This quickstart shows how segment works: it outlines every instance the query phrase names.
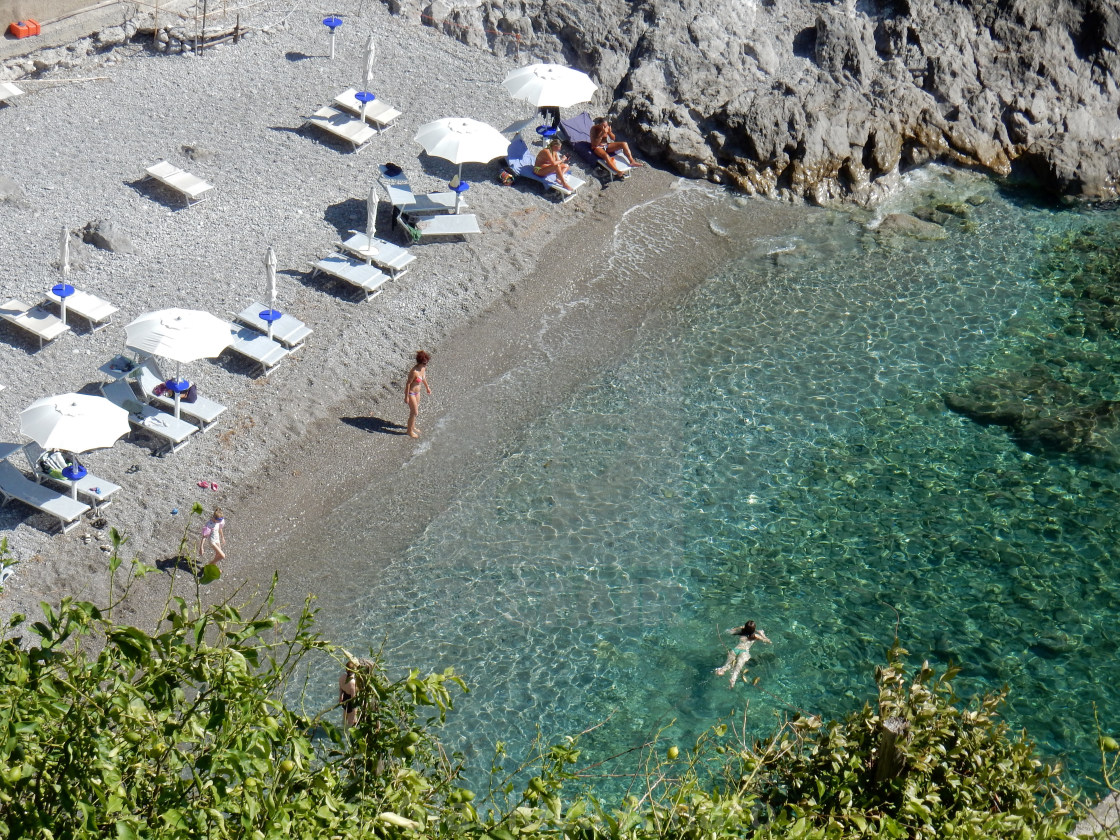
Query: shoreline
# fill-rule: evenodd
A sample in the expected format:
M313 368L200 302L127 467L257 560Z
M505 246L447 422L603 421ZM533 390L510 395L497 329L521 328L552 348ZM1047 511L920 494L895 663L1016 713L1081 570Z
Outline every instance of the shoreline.
M112 254L79 246L70 283L110 300L121 309L109 327L90 334L83 325L37 352L20 332L5 325L0 351L9 362L1 383L0 416L8 417L7 439L18 441L18 412L39 397L71 390L97 394L100 366L123 348L125 324L143 312L174 305L228 315L262 292L264 250L274 244L280 258L280 306L315 328L306 345L263 378L230 356L183 366L205 395L230 407L217 424L174 454L154 459L142 441L130 439L82 458L92 472L124 487L104 518L129 539L124 553L168 569L185 528L193 552L199 523L186 524L191 503L222 506L229 516L230 557L225 580L204 590L207 601L267 583L274 552L300 550L290 539L360 492L371 474L387 489L384 522L408 522L395 539L402 546L413 523L407 489L395 486L415 455L362 423L371 412L391 422L404 422L398 382L420 346L434 351L437 394L423 406L422 430L474 387L484 387L487 372L471 359L475 347L487 345L491 366L518 355L501 323L558 303L548 296L555 264L565 282L582 282L597 253L608 259L616 225L635 207L670 192L679 179L651 166L624 182L602 187L592 176L574 201L558 205L532 185L500 186L489 177L498 165L467 165L471 208L481 219L484 233L470 241L414 245L418 259L406 274L369 303L353 303L339 289L309 278L305 266L327 253L345 229L364 225L366 195L381 161L401 161L418 191L440 189L456 167L420 153L411 136L419 123L457 111L502 126L524 116L525 103L512 102L498 83L512 63L395 19L376 6L354 24L335 61L307 53L323 45L310 14L295 15L290 26L197 56L135 55L97 68L109 81L47 88L0 112L0 130L23 130L24 202L0 205L0 254L12 268L6 293L34 302L56 277L59 224L73 230L92 217L115 220L133 237L137 255ZM63 536L40 529L47 519L14 502L0 511L0 521L19 566L0 598L0 617L38 613L38 603L70 596L102 603L107 593L107 531L84 524ZM351 83L366 28L379 32L378 65L394 103L409 115L365 152L352 154L297 126L305 115ZM161 156L216 184L213 198L187 210L168 204L158 190L135 180L137 169ZM168 575L160 572L138 582L117 617L152 626L165 599ZM718 262L720 237L697 219L713 248L677 258L683 273L665 288L682 288ZM418 49L444 68L438 78L412 79ZM450 487L438 470L420 474L433 501ZM381 201L377 233L395 240L388 209ZM198 479L218 481L220 492L199 491ZM188 116L204 108L211 112L205 125ZM472 473L471 460L457 455L462 475ZM74 111L73 119L59 126L58 111ZM192 163L179 146L201 152ZM67 159L56 148L82 148ZM56 75L90 74L85 66Z

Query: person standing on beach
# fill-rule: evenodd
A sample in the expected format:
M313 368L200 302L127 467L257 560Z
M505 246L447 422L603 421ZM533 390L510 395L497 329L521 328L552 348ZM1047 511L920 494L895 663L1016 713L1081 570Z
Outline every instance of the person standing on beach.
M224 529L225 521L220 508L215 508L211 517L203 528L198 551L200 559L204 557L205 549L207 543L212 548L214 556L211 562L217 566L226 556L224 550Z
M426 369L431 357L427 352L421 350L416 353L416 363L409 372L405 388L405 401L409 409L409 416L407 426L407 434L413 438L419 438L419 433L416 428L416 420L419 412L420 392L422 386L430 396L432 392L426 378Z
M730 687L734 687L747 663L751 659L750 650L755 640L770 644L771 642L762 631L756 628L755 622L752 620L747 622L741 627L729 629L725 632L739 636L736 644L727 654L727 658L724 665L716 669L715 673L722 676L731 668Z

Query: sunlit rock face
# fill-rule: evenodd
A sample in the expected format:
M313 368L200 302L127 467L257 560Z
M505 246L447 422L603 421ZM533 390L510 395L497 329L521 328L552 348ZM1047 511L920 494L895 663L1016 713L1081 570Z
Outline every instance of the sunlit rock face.
M636 141L643 153L666 162L684 175L734 183L749 193L795 196L818 202L873 202L901 171L935 159L1002 175L1023 175L1061 196L1090 199L1115 198L1120 170L1120 94L1117 89L1120 6L1115 0L647 0L384 0L392 11L466 41L529 61L563 62L589 72L603 88L618 130Z

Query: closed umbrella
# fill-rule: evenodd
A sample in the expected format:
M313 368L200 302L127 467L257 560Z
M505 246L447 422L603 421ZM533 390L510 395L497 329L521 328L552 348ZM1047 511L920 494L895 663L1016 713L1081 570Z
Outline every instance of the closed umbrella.
M536 64L510 71L502 84L515 99L524 100L537 107L566 107L579 103L590 101L598 87L586 73L564 66L552 64Z
M273 333L273 323L282 316L276 309L277 291L277 283L276 272L277 262L274 250L270 245L266 253L265 262L267 291L269 303L269 309L260 313L260 317L266 321L267 327L267 335L271 340Z
M365 51L364 93L372 90L375 59L375 41L374 36L371 32L367 40ZM361 118L364 122L366 118L366 110L371 97L369 96L361 96Z
M265 263L267 288L270 309L275 309L277 296L277 281L276 274L277 262L275 253L273 247L269 246L266 253Z
M70 261L70 232L64 225L61 232L60 251L60 268L64 279L69 275L71 270Z
M232 337L230 324L205 311L171 308L142 315L126 326L126 346L138 352L165 357L176 362L176 378L169 385L176 395L175 416L179 416L180 392L188 386L180 377L181 363L218 356L231 343Z
M421 144L428 154L459 164L459 178L462 173L462 163L467 162L485 163L505 154L509 145L508 139L489 124L472 119L455 117L441 119L421 126L414 139Z
M375 186L371 187L369 195L367 199L367 222L366 226L367 246L372 246L374 238L378 200Z

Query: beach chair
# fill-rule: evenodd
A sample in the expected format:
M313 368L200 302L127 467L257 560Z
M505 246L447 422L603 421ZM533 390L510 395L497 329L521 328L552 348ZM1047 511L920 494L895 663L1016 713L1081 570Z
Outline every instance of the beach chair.
M111 504L111 497L122 489L119 485L112 483L89 472L75 483L64 477L54 476L42 469L39 459L45 450L36 442L29 442L22 447L37 483L49 482L55 484L71 495L75 486L78 494L90 502L95 511L100 511Z
M352 144L353 151L358 151L376 135L377 131L358 118L349 115L328 106L327 105L305 120L305 124L313 125L327 132Z
M566 174L566 179L571 186L571 190L562 186L555 175L551 174L543 177L538 175L533 171L536 153L526 145L525 141L520 137L516 137L511 143L507 151L506 161L510 169L516 176L534 181L553 191L559 195L559 200L563 203L570 200L575 196L576 192L585 182L570 171Z
M295 317L287 314L281 314L281 317L272 323L272 338L281 343L291 351L298 349L302 346L306 338L312 333L312 329ZM265 305L255 301L236 315L236 321L267 335L268 326L260 317L260 313L270 308Z
M103 395L112 402L129 412L129 421L137 430L146 432L166 444L168 453L177 451L188 443L191 436L198 431L198 427L191 423L163 412L153 406L140 402L129 383L123 379L104 383L100 387Z
M465 237L469 234L480 233L477 217L473 214L457 214L438 216L427 216L411 217L404 214L398 214L396 220L403 227L411 242L417 243L429 237L461 236Z
M0 104L8 105L18 96L24 95L25 91L14 84L9 82L0 81Z
M365 110L365 120L375 125L380 132L392 126L397 118L403 113L380 100L375 100L367 103ZM357 91L353 88L348 88L333 99L335 104L361 117L362 109L362 104L356 97Z
M41 306L32 307L17 299L10 299L0 306L0 317L24 330L33 334L39 339L39 347L42 348L45 342L52 341L70 329L61 319L51 313Z
M6 460L0 462L0 494L3 498L4 505L13 500L18 501L57 518L61 532L66 532L78 524L82 515L90 509L89 505L71 498L69 494L61 494L32 480Z
M150 166L145 169L146 176L154 179L182 195L186 202L187 208L202 200L203 194L212 189L213 185L183 170L164 160Z
M65 299L68 314L73 313L87 320L90 326L90 332L96 332L109 324L113 314L119 309L98 296L80 290L76 290ZM47 298L62 306L62 299L52 291L48 291Z
M561 120L560 127L574 150L588 164L602 168L612 178L625 179L631 174L632 168L623 153L619 152L614 155L613 160L619 172L613 171L606 161L595 153L590 144L590 134L593 122L589 112L583 112L570 120Z
M251 328L231 323L230 327L232 340L228 349L256 363L259 367L262 375L266 375L291 352L279 342Z
M406 182L398 181L385 184L390 203L397 211L409 213L415 215L428 215L452 212L457 212L456 205L457 196L455 192L449 191L416 195L412 191ZM461 200L458 206L460 210L468 205L465 200Z
M388 271L394 280L405 274L408 266L417 258L405 249L376 237L370 240L364 232L350 230L351 236L343 241L336 243L337 247L369 263L373 263Z
M354 260L340 254L333 254L313 264L312 278L321 273L344 281L361 289L365 302L381 293L383 285L390 280L390 276L371 264Z
M156 394L154 389L166 380L154 360L150 359L133 370L131 374L141 394L147 402L165 410L174 410L174 395ZM181 418L185 418L194 423L202 430L208 429L227 408L223 405L198 394L194 402L185 402L180 400L179 413Z

